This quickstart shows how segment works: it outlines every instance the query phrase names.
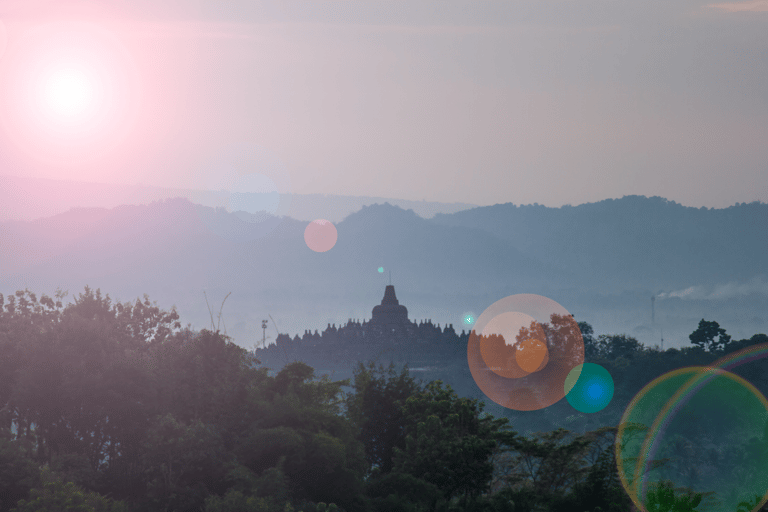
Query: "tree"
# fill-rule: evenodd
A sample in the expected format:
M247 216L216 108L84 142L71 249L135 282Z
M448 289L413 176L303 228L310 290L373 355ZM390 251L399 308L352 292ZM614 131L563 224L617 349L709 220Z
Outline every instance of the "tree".
M605 427L582 434L576 434L563 429L520 437L504 451L497 461L497 479L494 496L499 495L515 503L515 510L526 512L541 510L552 512L592 511L613 512L625 512L631 509L631 501L621 483L614 454L616 427Z
M743 501L738 504L738 508L735 512L750 512L754 511L757 506L763 501L763 496L759 495L755 495L751 500ZM768 503L759 509L762 512L768 510Z
M592 360L598 357L599 353L598 346L595 338L594 337L594 331L592 326L589 323L581 321L583 322L578 322L578 326L581 332L585 351L585 359Z
M743 349L756 345L761 344L768 343L768 335L759 333L754 335L748 339L737 340L732 340L723 350L724 353L731 353Z
M11 435L9 431L0 431L0 512L8 512L19 500L27 498L31 489L39 484L39 471L29 452L21 442L11 440Z
M181 330L175 311L165 313L145 299L134 304L113 304L109 297L87 288L67 308L45 296L40 299L27 290L0 300L0 433L0 512L6 512L20 500L23 512L42 509L107 510L94 492L123 500L136 510L180 511L205 509L207 497L210 508L229 506L227 501L253 509L264 508L277 512L301 502L332 502L348 510L366 512L367 502L362 490L366 456L352 423L342 415L345 381L331 381L327 376L314 380L314 370L302 362L289 365L272 378L266 368L255 367L254 358L218 332ZM38 466L50 466L59 478L37 485Z
M284 475L290 499L318 502L333 502L348 510L365 510L362 479L366 464L362 445L355 437L355 430L349 421L341 415L341 388L349 381L332 381L326 376L314 381L314 370L303 362L294 362L285 367L274 377L267 377L255 383L248 391L246 402L240 411L247 424L233 450L237 455L238 462L261 478L268 474L275 476Z
M472 500L488 490L493 473L492 455L503 444L510 445L516 437L516 433L509 431L507 418L496 419L491 416L479 416L484 406L478 399L459 398L450 386L443 388L441 381L432 381L422 391L407 399L403 407L406 420L406 441L404 449L395 448L395 455L393 463L393 473L406 473L436 487L446 502L457 496L464 502Z
M231 488L223 497L213 495L206 498L205 505L205 512L277 512L283 509L270 504L267 499L253 496L249 497L240 492Z
M571 315L561 315L554 313L550 315L550 322L540 324L546 336L548 349L550 352L550 358L554 357L558 358L567 356L573 366L583 361L583 352L573 349L581 345L582 339L580 328L578 324Z
M382 365L377 366L371 361L366 365L360 361L354 371L354 392L348 395L346 402L346 416L355 426L358 439L363 443L369 472L378 467L382 473L390 473L392 466L395 447L404 448L406 419L401 407L407 399L424 388L411 377L406 366L398 373L393 362L386 370Z
M51 463L54 457L70 452L85 456L94 470L110 457L114 459L125 435L123 419L131 426L135 418L142 418L147 399L146 349L150 343L160 343L179 326L177 313L162 311L145 297L144 302L113 304L110 298L86 286L84 292L75 297L75 301L62 309L63 292L57 292L56 301L44 295L40 300L28 290L8 297L8 305L0 298L0 303L5 309L0 316L0 342L8 355L0 364L11 363L15 368L13 382L0 382L0 394L6 394L4 424L16 423L18 432L35 444L35 457L39 463Z
M699 323L698 328L692 333L689 336L691 343L709 352L718 352L724 349L731 340L730 335L726 334L725 329L721 328L717 322L713 321L705 321L703 318Z
M597 343L598 353L602 358L611 359L616 359L620 357L631 359L643 351L643 346L636 338L622 334L604 334L598 336Z
M511 479L512 484L526 482L538 496L545 497L571 490L575 484L581 480L586 470L583 459L589 451L591 443L590 439L583 435L575 435L567 430L561 428L547 433L539 433L530 438L522 437L516 440L513 446L514 450L518 455L514 463L518 468L516 477Z
M148 349L148 357L153 369L151 376L152 386L155 390L155 415L171 411L180 421L192 421L199 420L205 423L238 422L238 418L231 415L245 399L246 389L251 377L258 378L250 363L251 357L247 351L233 343L229 337L206 329L196 332L186 329L169 337L165 342L156 344Z
M60 291L56 293L56 301L43 294L39 301L37 296L28 290L16 292L6 298L0 293L0 416L1 426L10 429L14 422L18 430L25 433L25 437L30 438L32 427L29 418L23 417L23 410L15 396L20 376L24 374L25 358L24 350L27 344L36 340L42 335L55 330L60 320L62 305L61 300L66 294Z
M188 425L179 422L169 413L163 416L158 417L152 422L144 442L144 473L147 484L147 502L153 510L184 510L201 508L207 495L217 492L223 492L222 484L226 474L228 454L223 449L221 437L213 428L198 421Z
M660 482L653 487L646 495L646 507L649 512L695 512L697 507L703 499L703 495L689 491L681 494L677 493L673 487L671 482Z
M372 507L377 512L431 512L438 501L442 498L443 494L436 485L412 474L395 471L386 474L375 471L367 484L367 493L371 498Z
M30 491L30 496L28 500L20 500L17 505L11 512L129 512L126 504L122 502L117 502L93 492L85 492L72 482L65 482L48 468L44 467L41 474L43 484L41 488L35 488Z
M624 512L632 509L632 502L621 483L616 462L614 445L617 428L612 427L602 429L588 434L599 440L601 434L609 434L610 443L601 448L597 442L593 442L593 446L598 454L597 459L590 462L586 476L574 485L572 493L563 501L562 506L553 508L553 512L569 512L573 510L599 510L603 512Z

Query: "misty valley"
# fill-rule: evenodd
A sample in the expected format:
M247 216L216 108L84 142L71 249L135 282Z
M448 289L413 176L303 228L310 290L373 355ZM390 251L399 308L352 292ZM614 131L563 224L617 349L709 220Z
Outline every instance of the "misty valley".
M766 334L765 220L746 227L743 219L768 219L765 204L739 205L723 210L690 209L662 199L635 197L571 207L495 205L424 218L390 204L366 206L335 224L333 244L319 252L305 245L307 222L205 207L180 199L108 209L78 209L33 221L4 221L0 226L6 244L0 322L0 510L167 511L603 511L754 511L764 504L768 450ZM582 385L590 368L600 368L606 378Z

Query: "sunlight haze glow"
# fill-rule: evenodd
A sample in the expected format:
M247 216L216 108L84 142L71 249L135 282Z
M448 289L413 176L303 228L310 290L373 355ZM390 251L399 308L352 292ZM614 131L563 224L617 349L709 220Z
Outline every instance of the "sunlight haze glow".
M726 207L737 202L768 201L768 99L763 92L768 76L765 2L727 2L617 3L612 1L564 2L559 9L546 2L472 2L449 0L436 11L419 2L400 0L354 2L289 0L279 7L265 2L160 1L59 3L7 0L0 6L1 38L8 42L0 60L4 107L0 150L13 175L209 190L217 182L231 145L260 147L280 161L293 193L369 196L485 205L498 203L572 205L631 195L661 196L688 206ZM29 67L63 58L72 49L87 65L48 80L44 113L19 91L29 91Z
M44 97L48 106L56 115L71 119L83 114L93 105L95 92L92 80L82 70L75 68L64 68L51 73L44 84Z
M96 181L110 181L116 175L125 176L126 171L115 169L121 150L127 149L126 142L136 138L132 120L138 115L138 78L129 52L114 30L92 21L61 20L34 22L22 19L10 24L6 18L9 36L8 48L0 63L3 79L0 83L0 120L3 130L0 140L8 167L17 171L11 174L67 179L87 178ZM98 173L89 174L87 170L91 164L101 168Z

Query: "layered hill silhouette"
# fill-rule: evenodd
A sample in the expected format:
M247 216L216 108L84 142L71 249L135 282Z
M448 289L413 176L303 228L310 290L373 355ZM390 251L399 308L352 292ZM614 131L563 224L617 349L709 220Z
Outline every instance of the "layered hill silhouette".
M643 317L651 294L758 279L757 286L742 288L741 299L764 300L759 280L768 273L768 204L742 204L720 210L688 208L658 197L631 196L564 208L505 205L481 207L428 219L388 203L366 206L337 223L337 245L326 253L315 253L304 244L303 235L307 222L261 214L229 213L182 199L165 200L141 206L77 209L33 221L0 222L0 293L27 288L37 293L52 293L57 287L78 293L87 284L125 302L146 294L166 308L175 303L184 319L199 328L211 325L203 289L215 315L227 293L232 293L221 313L229 333L244 347L262 338L261 322L269 313L278 323L277 329L290 335L355 318L370 318L371 308L378 303L390 269L402 303L408 307L411 319L427 318L456 325L466 310L479 314L494 301L513 293L537 293L558 300L581 320L601 309L603 317L619 319L617 307L634 308L635 297L642 297ZM694 308L678 315L687 322L705 313ZM640 320L627 320L626 331L631 332ZM747 312L752 323L766 320ZM625 299L604 299L611 294Z
M573 207L552 208L507 204L476 208L448 215L439 214L433 219L435 223L449 226L481 229L501 240L506 240L526 255L586 278L586 283L610 289L616 286L665 289L749 279L757 274L768 274L768 236L768 205L761 203L741 204L723 209L690 208L660 197L627 196Z
M148 204L155 201L183 196L196 204L212 207L225 207L232 196L228 190L169 188L145 185L114 184L40 178L0 175L0 221L11 220L34 220L64 213L73 208L112 208L126 204ZM319 218L337 222L366 205L388 202L406 209L412 209L422 217L429 218L438 213L451 213L477 206L469 203L449 203L433 201L418 201L379 197L317 194L287 194L280 194L281 201L286 200L287 215L295 219L309 221ZM260 194L273 200L275 194Z

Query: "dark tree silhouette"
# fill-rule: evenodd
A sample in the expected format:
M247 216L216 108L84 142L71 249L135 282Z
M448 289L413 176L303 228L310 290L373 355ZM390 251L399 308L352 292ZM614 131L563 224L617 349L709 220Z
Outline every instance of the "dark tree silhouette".
M726 334L725 329L721 328L717 322L713 321L707 321L703 319L699 322L698 328L694 332L689 335L690 342L694 345L703 349L709 352L717 352L722 351L731 340L730 335Z

